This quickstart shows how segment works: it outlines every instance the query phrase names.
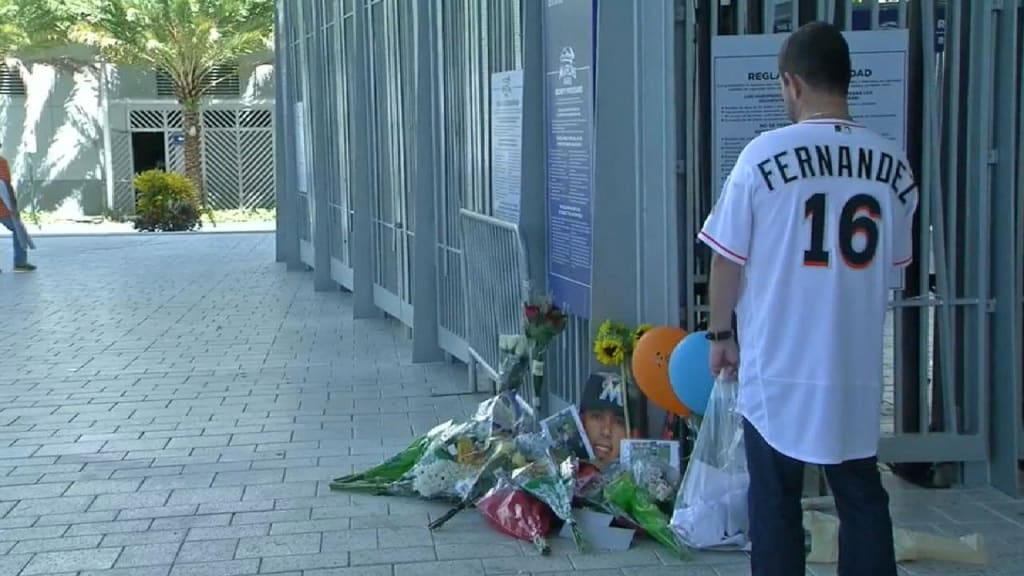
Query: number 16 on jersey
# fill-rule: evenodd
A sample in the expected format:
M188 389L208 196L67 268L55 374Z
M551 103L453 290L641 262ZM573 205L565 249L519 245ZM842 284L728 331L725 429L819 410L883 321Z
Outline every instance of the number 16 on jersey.
M824 193L815 193L804 203L804 218L810 227L810 247L804 251L803 262L806 267L830 267L832 252L826 248L826 235L835 234L835 244L845 265L853 269L864 269L871 265L877 253L880 236L879 226L883 216L880 203L875 197L867 194L858 194L851 197L844 203L837 222L830 221L830 212L828 204L828 196Z

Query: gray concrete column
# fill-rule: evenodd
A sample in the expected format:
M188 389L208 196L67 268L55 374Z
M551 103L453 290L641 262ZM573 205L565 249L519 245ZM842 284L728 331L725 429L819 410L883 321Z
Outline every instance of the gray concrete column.
M440 361L444 356L438 342L438 300L436 263L437 255L437 241L435 207L436 195L443 193L439 188L435 165L438 160L434 152L440 145L436 111L437 77L440 58L435 37L436 15L440 5L432 0L417 0L414 7L415 81L416 104L415 115L415 133L411 136L415 143L415 159L412 180L415 184L410 192L414 195L415 217L414 244L412 250L412 300L414 319L412 324L413 362Z

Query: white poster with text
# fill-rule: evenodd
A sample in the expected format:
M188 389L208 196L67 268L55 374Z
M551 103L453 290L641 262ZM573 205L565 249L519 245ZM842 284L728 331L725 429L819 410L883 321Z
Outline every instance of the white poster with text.
M491 164L491 183L494 216L502 220L515 224L519 223L521 196L523 97L523 70L515 70L491 74L491 117L490 140Z
M788 34L719 36L713 39L712 54L713 118L712 165L715 189L712 193L716 199L743 147L761 133L791 124L782 99L778 69L778 53ZM849 98L851 114L855 121L906 147L907 78L909 37L906 29L896 30L851 31L843 32L850 47L853 72Z

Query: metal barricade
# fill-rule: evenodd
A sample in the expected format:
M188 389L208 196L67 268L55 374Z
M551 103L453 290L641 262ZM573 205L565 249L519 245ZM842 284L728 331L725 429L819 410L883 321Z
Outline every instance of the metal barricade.
M477 366L483 369L488 377L496 381L500 364L499 335L520 333L528 273L525 248L516 225L463 208L460 212L462 240L463 277L467 323L467 341L470 360L469 365L470 377L474 391L478 389L476 382Z

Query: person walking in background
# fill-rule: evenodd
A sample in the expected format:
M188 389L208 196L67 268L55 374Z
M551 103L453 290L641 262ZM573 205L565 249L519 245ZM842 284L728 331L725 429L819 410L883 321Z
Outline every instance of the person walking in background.
M788 37L778 55L782 94L792 125L761 134L743 150L699 236L714 252L710 275L710 369L715 373L738 377L738 410L744 419L744 438L750 481L748 496L752 576L795 576L805 574L805 547L801 503L804 464L823 465L840 518L838 573L843 576L897 576L888 494L883 486L877 459L882 395L884 324L889 294L896 272L913 261L912 228L919 193L905 154L897 144L856 123L849 115L848 95L852 72L849 48L839 29L818 21L802 27ZM738 344L732 330L733 312L737 319Z
M14 271L19 272L30 272L36 270L36 266L29 263L27 251L31 242L25 229L20 219L18 207L9 164L4 156L0 155L0 223L12 233L14 256Z

